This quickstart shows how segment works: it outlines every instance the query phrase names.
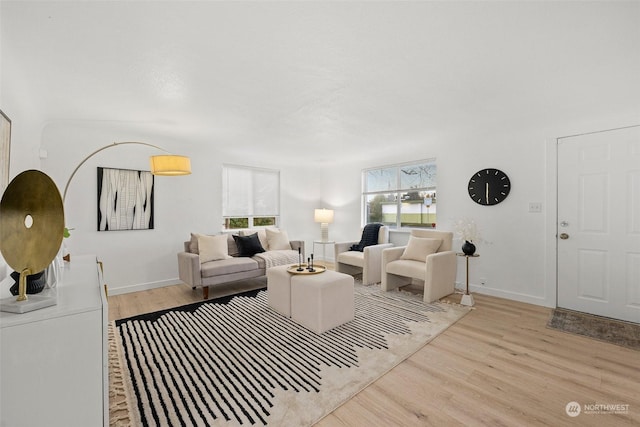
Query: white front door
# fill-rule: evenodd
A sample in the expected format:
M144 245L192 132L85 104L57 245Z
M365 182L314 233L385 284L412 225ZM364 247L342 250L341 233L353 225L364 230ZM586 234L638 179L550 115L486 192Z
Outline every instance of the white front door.
M558 307L634 322L640 323L640 126L632 127L557 139L558 165L557 271Z

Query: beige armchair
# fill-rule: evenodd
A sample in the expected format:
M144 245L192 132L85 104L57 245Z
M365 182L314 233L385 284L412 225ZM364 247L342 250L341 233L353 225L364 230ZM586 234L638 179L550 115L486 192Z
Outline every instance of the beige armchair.
M339 272L351 275L362 273L362 280L365 285L377 283L381 282L381 272L382 252L384 249L393 247L393 244L389 243L389 226L383 226L379 228L378 237L378 244L367 246L363 249L363 252L350 250L351 246L357 245L360 241L346 242L340 242L335 244L335 270Z
M416 282L424 282L424 302L432 302L450 294L454 293L456 274L456 254L452 249L453 233L449 232L430 230L412 230L407 246L384 249L382 256L382 290L387 291Z

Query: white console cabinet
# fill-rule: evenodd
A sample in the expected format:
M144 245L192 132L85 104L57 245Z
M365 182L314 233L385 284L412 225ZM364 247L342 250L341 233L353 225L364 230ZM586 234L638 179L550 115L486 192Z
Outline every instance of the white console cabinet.
M65 265L61 284L57 287L57 305L22 314L0 312L0 427L29 427L40 426L55 427L108 426L108 338L107 333L108 311L107 300L95 256L74 256L71 262Z

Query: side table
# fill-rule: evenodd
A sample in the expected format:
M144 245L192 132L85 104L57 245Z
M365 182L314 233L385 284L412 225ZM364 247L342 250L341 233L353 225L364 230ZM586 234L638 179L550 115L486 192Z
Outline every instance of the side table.
M473 306L474 302L473 296L469 293L469 258L479 257L479 254L475 254L469 255L462 253L457 253L458 256L466 257L466 288L465 293L462 297L461 302L462 305Z
M335 241L329 241L315 240L313 243L313 250L315 253L315 245L318 244L322 245L323 249L323 256L322 260L326 262L326 252L325 254L326 249L326 245L334 245L335 243Z

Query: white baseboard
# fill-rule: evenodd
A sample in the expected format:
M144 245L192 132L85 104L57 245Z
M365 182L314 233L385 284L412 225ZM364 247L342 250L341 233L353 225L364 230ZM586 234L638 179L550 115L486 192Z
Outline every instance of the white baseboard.
M531 304L541 306L555 308L555 305L550 304L542 297L540 297L524 294L506 291L479 285L470 284L469 289L470 293L492 296ZM455 290L458 292L465 293L466 285L457 281L455 283Z
M140 284L131 285L116 287L108 286L108 295L117 295L148 290L163 287L170 286L182 283L178 278L160 281L144 283Z
M512 292L491 288L484 286L470 284L470 292L480 294L502 298L546 307L555 308L555 305L548 303L545 298L524 294ZM108 286L108 291L109 295L117 295L148 290L163 287L170 286L182 283L178 278L160 281L117 287ZM455 282L455 290L464 292L465 286L459 282Z
M484 286L470 284L470 292L480 294L502 298L510 300L522 302L540 306L555 308L555 305L551 305L545 298L531 295L501 290Z

